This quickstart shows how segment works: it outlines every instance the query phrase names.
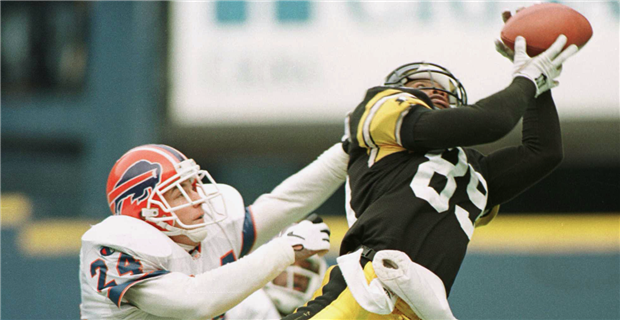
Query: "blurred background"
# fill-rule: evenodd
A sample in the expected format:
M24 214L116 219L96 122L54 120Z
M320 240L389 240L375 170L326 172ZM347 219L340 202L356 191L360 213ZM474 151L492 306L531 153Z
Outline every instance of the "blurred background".
M88 228L109 215L105 195L106 176L116 160L128 149L147 142L173 145L211 172L216 181L236 186L248 204L317 157L343 136L343 117L360 102L367 88L380 84L386 75L401 64L423 60L438 63L451 70L463 82L472 103L507 86L511 79L511 63L495 52L493 43L503 25L499 14L506 9L516 9L530 3L506 2L223 1L190 2L1 2L1 317L5 319L78 319L80 298L78 271L80 237ZM620 3L616 1L578 2L565 2L586 16L593 26L594 38L565 65L555 96L563 128L565 162L545 180L502 207L501 215L491 225L478 229L449 299L459 319L620 319L620 130L619 35ZM329 262L334 263L339 240L345 232L343 188L318 209L334 232ZM484 152L521 142L519 127L501 141L478 147Z

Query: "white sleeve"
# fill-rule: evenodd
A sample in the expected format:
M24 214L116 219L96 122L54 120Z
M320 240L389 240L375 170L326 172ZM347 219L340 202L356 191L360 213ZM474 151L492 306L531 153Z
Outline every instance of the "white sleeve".
M264 289L262 289L255 292L239 304L226 312L225 317L226 320L245 320L250 319L273 320L278 320L282 318L273 302Z
M261 195L250 207L254 220L256 231L256 246L266 242L288 225L300 220L317 208L337 190L346 178L349 155L343 151L341 143L337 143L322 154L314 161L303 169L285 180L270 193Z
M129 289L125 296L128 301L143 311L161 317L170 317L186 319L205 318L212 318L222 314L239 303L255 291L260 289L294 262L294 251L284 238L276 238L245 257L223 266L192 277L178 272L173 272L157 278L137 284Z

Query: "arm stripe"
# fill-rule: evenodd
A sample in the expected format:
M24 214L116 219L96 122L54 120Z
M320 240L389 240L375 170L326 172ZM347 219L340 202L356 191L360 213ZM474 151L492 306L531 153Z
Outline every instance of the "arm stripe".
M242 246L241 251L239 257L242 257L250 252L256 240L256 229L254 220L253 215L249 207L246 207L242 233Z
M369 167L373 165L378 155L379 147L375 142L375 140L372 134L371 127L372 122L383 105L390 99L405 98L409 98L418 99L410 93L396 91L393 93L380 98L371 105L371 101L366 107L366 110L360 121L361 125L358 129L357 135L360 142L363 141L364 145L360 144L360 146L367 147L370 151L368 162ZM400 114L399 118L394 120L398 121L393 125L396 127L402 124L402 120L400 124L397 122L405 115ZM394 140L400 140L399 137ZM402 111L409 110L406 109Z
M113 287L108 291L108 297L116 306L120 308L122 298L129 288L136 284L148 279L160 276L170 272L166 270L157 270L144 275L144 276L133 281L129 281Z

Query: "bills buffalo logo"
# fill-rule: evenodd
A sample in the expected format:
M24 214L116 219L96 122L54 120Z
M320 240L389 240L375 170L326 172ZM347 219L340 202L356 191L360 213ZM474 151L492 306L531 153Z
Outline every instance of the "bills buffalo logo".
M115 214L119 214L130 207L140 207L143 202L147 200L157 185L161 180L161 175L162 169L160 163L153 163L143 160L135 163L125 171L108 196L110 207Z

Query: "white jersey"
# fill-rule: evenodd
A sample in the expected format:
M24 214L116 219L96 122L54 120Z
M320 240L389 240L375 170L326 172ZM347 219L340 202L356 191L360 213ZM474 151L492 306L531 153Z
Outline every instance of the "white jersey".
M226 312L224 319L227 320L246 320L250 319L273 320L282 318L277 309L272 301L263 289L262 289L255 292L233 308Z
M244 207L243 201L238 191L228 185L218 184L226 203L228 218L217 224L209 225L207 238L195 249L189 253L179 246L163 233L151 225L141 220L126 216L111 216L93 227L83 235L80 257L80 275L82 300L81 315L83 319L119 318L143 319L157 318L128 303L123 297L129 288L141 282L173 272L178 272L188 275L197 275L236 260L248 253L252 248L255 238L255 232L252 215L248 209Z
M208 235L199 248L189 254L159 230L142 220L124 216L113 216L92 227L82 238L82 247L80 255L81 309L82 318L160 319L152 314L180 318L197 318L214 317L229 310L273 279L294 262L294 252L285 238L271 239L286 226L298 221L320 206L343 182L346 176L348 157L339 142L326 151L313 162L297 173L288 178L270 192L259 197L251 207L245 209L241 196L234 188L218 183L225 200L228 218L218 224L208 226ZM126 297L131 297L132 302L142 308L131 305Z

